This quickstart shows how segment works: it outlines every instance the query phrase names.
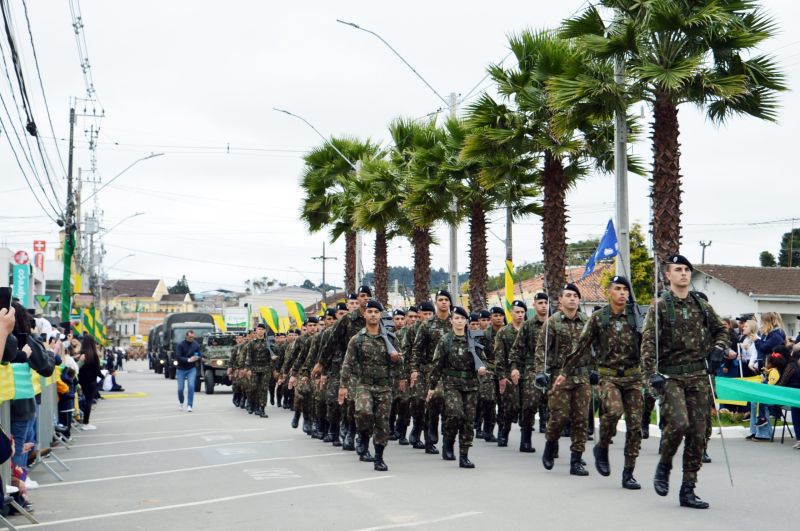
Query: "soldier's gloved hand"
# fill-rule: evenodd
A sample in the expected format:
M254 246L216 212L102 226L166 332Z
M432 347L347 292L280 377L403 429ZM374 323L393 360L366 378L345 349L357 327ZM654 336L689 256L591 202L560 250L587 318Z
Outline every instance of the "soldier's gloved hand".
M550 380L549 376L545 373L536 373L535 378L535 383L537 387L542 388L547 388L549 384Z
M658 373L654 373L649 376L649 382L651 386L655 393L662 393L664 390L666 385L667 379L664 375Z
M596 371L591 371L589 377L590 386L591 385L598 385L600 380L599 375Z

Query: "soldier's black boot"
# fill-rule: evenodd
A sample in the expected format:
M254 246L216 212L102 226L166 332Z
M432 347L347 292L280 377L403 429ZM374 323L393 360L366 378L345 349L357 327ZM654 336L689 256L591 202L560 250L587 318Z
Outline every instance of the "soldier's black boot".
M437 426L437 422L433 420L429 422L428 428L425 433L425 453L428 454L435 455L440 453L438 449L436 448L435 443L438 442Z
M322 442L327 443L331 443L333 440L333 430L330 424L326 418L325 420L321 421L322 426L321 430L323 434Z
M643 419L642 422L641 427L642 435L641 439L649 439L649 428L650 426L649 419Z
M633 476L633 468L627 467L623 469L622 478L622 487L626 489L633 490L637 490L641 489L641 485L638 482Z
M242 409L246 409L247 402L246 397L242 396L240 399L239 407Z
M710 463L713 461L707 452L708 451L704 451L703 454L702 459L702 463Z
M442 455L443 460L451 461L455 460L454 449L454 443L455 443L454 439L449 439L445 438L443 442Z
M304 433L311 435L313 430L313 426L312 421L304 416L303 417L303 426L302 428Z
M314 439L323 439L322 425L321 421L315 420L312 424L312 428L311 437Z
M495 443L499 441L494 435L494 423L486 419L484 426L483 432L485 441L491 443Z
M680 506L698 509L705 509L709 508L709 504L698 497L694 492L695 484L693 483L683 482L679 494Z
M295 429L299 426L300 414L299 412L295 412L292 419L291 424L291 428Z
M347 430L342 446L342 450L349 451L355 451L354 436L354 430L351 425Z
M340 423L330 423L330 428L331 442L334 447L341 447L343 443L340 437Z
M483 428L483 424L480 418L480 413L476 413L476 417L474 421L475 438L484 439L485 435ZM480 412L480 403L477 410Z
M669 476L673 464L660 461L657 466L653 482L656 493L661 496L667 496L669 489Z
M546 429L547 421L544 417L544 416L540 415L539 420L539 433L543 434L546 433Z
M258 413L261 418L268 418L268 415L265 410L265 406L261 406L263 407L259 407L259 411Z
M383 472L388 471L388 467L383 459L383 453L386 446L375 444L374 446L375 450L374 463L374 470L376 471Z
M581 458L581 452L571 452L570 469L570 474L578 476L588 476L589 474L585 468Z
M389 437L389 441L394 441L398 440L397 427L397 402L393 402L390 411L389 424L390 430Z
M241 398L238 393L237 393L233 395L233 403L235 407L239 407L240 402Z
M411 427L411 432L410 432L408 440L410 445L414 446L416 449L416 444L418 440L418 431L416 427L416 421L413 421L413 425Z
M399 434L398 441L399 445L405 446L409 445L409 439L406 438L407 430L407 423L403 422L398 422L398 436Z
M554 464L555 452L557 448L557 441L546 441L544 450L542 456L542 462L545 469L550 470L553 468Z
M535 449L532 444L532 426L522 426L521 429L521 439L520 444L519 451L525 453L534 453Z
M594 445L593 452L595 459L595 466L599 474L603 476L610 476L610 466L607 447L603 448L598 445Z
M408 439L412 445L414 449L424 449L427 447L423 441L422 431L422 427L415 422L413 428L412 435L414 440Z
M510 425L506 424L501 424L498 429L497 443L498 447L507 447L508 443L508 436L510 432Z
M369 440L370 438L369 433L365 431L360 433L359 439L359 443L361 446L363 451L359 453L359 460L363 462L374 462L374 458L369 450Z
M255 410L254 405L248 401L246 408L247 413L249 414L253 414Z
M361 456L362 452L363 454L365 450L364 440L364 436L363 432L361 432L357 435L356 440L356 448L355 448L357 455Z
M460 468L465 468L472 469L476 466L469 460L468 456L468 452L469 448L460 448L459 465Z
M557 440L555 443L555 447L553 455L554 460L555 459L559 458L559 444Z
M434 418L429 421L428 432L431 441L434 445L439 442L438 434L438 430L439 424L437 418ZM442 423L442 428L444 427Z

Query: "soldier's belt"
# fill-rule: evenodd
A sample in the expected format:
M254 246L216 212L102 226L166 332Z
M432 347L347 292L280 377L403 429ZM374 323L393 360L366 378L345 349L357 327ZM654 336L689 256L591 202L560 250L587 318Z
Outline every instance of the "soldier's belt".
M606 367L599 367L598 372L601 376L620 377L638 376L642 373L640 367L633 367L626 369L617 369Z
M449 369L445 369L443 372L444 375L457 378L471 379L475 379L475 374L468 371L460 371Z
M363 385L386 386L391 385L391 378L380 378L362 377L358 379L359 384Z
M670 376L682 375L700 371L705 369L705 363L701 361L680 365L658 367L660 373Z

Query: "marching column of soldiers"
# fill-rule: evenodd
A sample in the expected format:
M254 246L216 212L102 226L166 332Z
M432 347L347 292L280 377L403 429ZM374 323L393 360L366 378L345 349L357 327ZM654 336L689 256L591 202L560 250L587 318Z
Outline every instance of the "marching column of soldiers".
M311 316L300 329L277 335L271 344L263 324L246 337L237 338L229 371L233 387L233 404L263 418L267 403L293 411L291 427L356 455L379 471L388 470L384 451L391 440L436 456L442 434L441 459L458 462L460 468L476 468L468 455L475 438L506 447L513 424L520 425L520 453L536 453L533 440L535 416L539 415L539 432L545 434L541 462L550 471L559 457L559 438L570 437L569 474L582 477L589 475L583 455L594 424L594 395L599 403L599 432L592 452L597 473L609 477L612 469L608 451L623 415L625 424L624 458L620 486L633 491L641 488L633 473L654 402L660 402L662 436L653 484L658 495L667 496L673 459L683 441L683 473L679 496L680 506L703 509L709 506L694 493L698 472L704 461L711 410L710 366L727 347L728 337L719 317L701 293L690 291L692 265L684 256L670 256L663 271L670 286L653 303L642 321L628 278L615 275L608 284L609 304L587 315L580 311L581 294L576 284L565 284L559 293L558 310L552 313L547 293L536 293L530 318L526 303L517 299L510 304L511 323L506 323L504 309L496 307L471 314L454 304L450 292L439 290L433 301L390 313L394 331L390 333L381 318L385 310L365 285L319 319Z

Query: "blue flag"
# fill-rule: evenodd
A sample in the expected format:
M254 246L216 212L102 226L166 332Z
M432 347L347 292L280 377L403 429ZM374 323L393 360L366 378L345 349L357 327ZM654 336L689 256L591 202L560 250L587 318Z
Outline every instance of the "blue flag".
M588 260L585 271L581 278L585 278L593 272L597 260L607 259L617 255L619 248L618 240L612 220L609 220L604 234L594 254Z

